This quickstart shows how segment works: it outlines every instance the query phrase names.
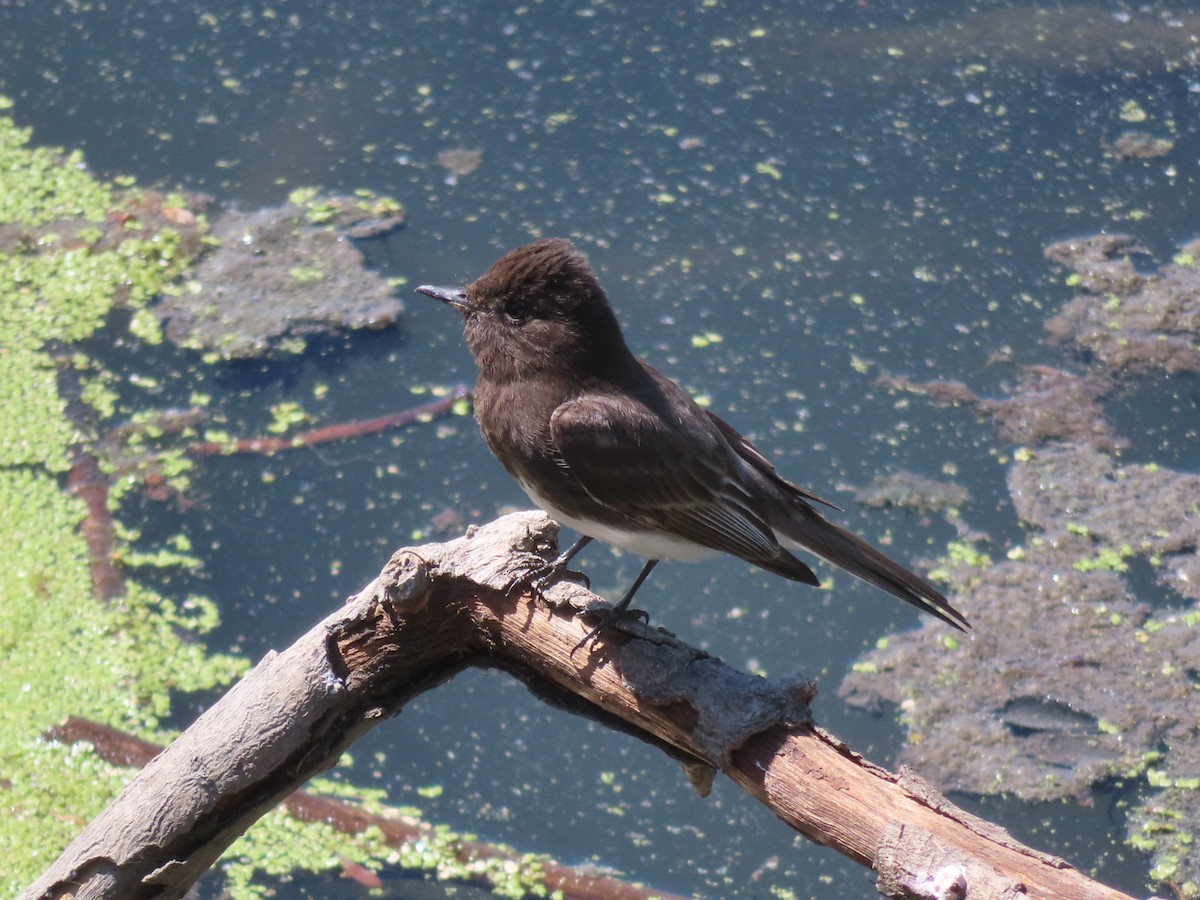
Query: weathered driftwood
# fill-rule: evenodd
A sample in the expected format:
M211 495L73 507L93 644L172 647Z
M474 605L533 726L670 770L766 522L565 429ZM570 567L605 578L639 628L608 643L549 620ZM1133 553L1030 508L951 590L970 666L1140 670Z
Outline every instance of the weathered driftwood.
M436 826L413 818L369 812L357 803L297 789L282 802L281 807L289 815L301 821L323 823L344 834L357 835L372 831L391 847L400 849L422 842L446 842ZM685 900L680 896L625 882L589 868L573 868L539 856L536 863L539 880L550 893L560 895L566 900ZM89 742L102 759L120 766L144 767L162 751L162 747L111 727L84 719L70 717L45 735L48 739L64 743ZM445 847L459 865L454 877L490 887L489 868L477 864L492 861L502 861L506 867L532 866L526 854L505 846L459 837ZM372 873L363 871L361 866L347 864L346 872L365 885L378 880Z
M802 681L772 681L745 675L657 630L633 622L609 631L594 645L572 652L587 628L574 609L598 599L573 583L558 583L539 597L529 590L509 590L514 581L542 569L555 548L556 526L538 512L505 517L453 542L398 551L377 579L283 653L272 653L138 774L117 800L89 825L23 898L176 898L183 893L251 823L315 774L331 766L355 739L418 695L470 664L498 664L531 681L563 689L676 752L721 770L803 834L877 870L880 893L899 898L1047 898L1113 900L1127 896L1091 881L1063 861L1018 845L1002 830L960 811L911 773L892 774L864 760L811 722L807 707L812 688Z

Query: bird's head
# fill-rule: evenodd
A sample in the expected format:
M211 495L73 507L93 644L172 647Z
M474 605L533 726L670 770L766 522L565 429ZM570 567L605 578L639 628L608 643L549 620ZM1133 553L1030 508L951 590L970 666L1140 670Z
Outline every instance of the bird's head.
M504 380L525 377L536 372L570 371L578 375L591 374L605 367L611 359L629 353L604 292L585 256L566 239L544 239L509 251L466 288L419 286L417 291L445 302L463 314L466 340L482 372L490 378Z

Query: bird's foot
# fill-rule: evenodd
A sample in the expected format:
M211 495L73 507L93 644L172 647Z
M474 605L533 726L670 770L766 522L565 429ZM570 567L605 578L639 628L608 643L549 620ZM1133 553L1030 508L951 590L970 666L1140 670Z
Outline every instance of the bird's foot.
M603 632L622 620L631 619L636 619L648 624L649 617L647 611L618 606L603 611L603 614L598 624L590 630L576 645L572 650L572 654L592 642Z
M540 597L554 584L564 579L579 583L590 590L590 580L585 573L567 568L569 557L561 556L552 561L540 560L532 564L527 572L523 573L510 584L508 592L511 595L527 588Z
M561 558L545 565L540 573L536 574L531 582L531 586L540 593L559 581L564 579L579 583L585 588L590 589L590 578L581 571L569 569L566 561Z

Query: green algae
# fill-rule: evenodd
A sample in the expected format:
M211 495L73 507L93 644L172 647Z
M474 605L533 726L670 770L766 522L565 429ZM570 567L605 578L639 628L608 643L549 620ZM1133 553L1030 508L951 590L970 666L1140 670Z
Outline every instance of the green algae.
M258 899L274 895L259 880L263 874L282 878L298 870L335 872L355 863L377 873L386 865L422 872L440 881L462 881L487 884L496 896L517 899L530 897L561 898L563 893L545 887L544 857L534 854L520 854L510 848L505 856L474 856L470 847L476 836L457 832L445 826L432 827L419 838L395 848L388 845L380 829L370 828L352 838L325 823L302 823L276 809L257 822L253 829L232 846L221 865L230 897ZM324 784L317 793L339 796L344 792ZM388 809L377 802L366 806Z
M101 250L94 244L68 248L53 242L44 243L37 253L9 254L0 249L0 282L4 295L0 307L0 400L9 416L24 426L0 431L0 466L43 464L53 471L64 471L68 466L67 449L83 437L65 417L66 402L57 389L58 363L45 349L50 341L66 345L84 339L99 329L118 298L127 305L143 305L180 271L186 259L180 254L178 234L164 231L149 238L127 238L111 249ZM42 173L36 166L29 174L40 186L19 182L10 142L0 137L0 146L7 147L4 194L36 194L53 199L48 192L63 186L58 182L40 184ZM10 128L12 120L0 119L0 136ZM37 152L30 151L30 160L41 158Z
M0 435L0 638L8 675L0 687L0 757L4 762L3 798L9 815L0 818L0 891L13 896L56 856L86 820L100 811L128 780L128 771L103 762L87 745L64 746L43 740L41 734L71 714L157 740L166 739L158 724L169 713L171 692L207 689L233 679L246 663L230 656L209 654L193 639L216 625L215 609L201 597L176 603L130 581L119 600L105 604L93 599L88 547L79 529L88 511L82 500L64 493L59 483L75 452L92 436L66 416L68 404L58 385L63 368L89 374L93 367L81 354L64 355L63 349L98 332L115 304L143 305L187 263L175 232L109 234L102 222L120 203L117 190L88 173L79 154L28 146L29 131L0 116L0 224L12 225L0 250L0 396L9 424ZM113 414L115 397L99 378L84 378L79 400L97 421Z
M1134 549L1126 542L1118 548L1114 547L1101 547L1095 556L1082 558L1073 563L1073 567L1078 571L1085 572L1104 570L1118 572L1126 572L1130 569L1126 560L1134 556Z
M324 193L317 187L307 186L294 189L288 196L289 203L301 208L305 219L310 225L322 225L337 226L354 225L368 219L388 220L398 224L403 221L404 208L396 199L365 189L357 189L352 197L332 196Z
M16 896L124 788L133 771L106 763L89 743L63 745L43 736L68 716L82 717L163 744L174 736L161 725L171 713L173 695L228 685L249 667L241 657L209 652L198 639L219 625L217 605L205 597L166 598L138 583L140 568L194 569L201 564L182 534L134 551L138 530L120 521L120 504L151 470L181 491L193 464L181 451L165 449L161 440L173 434L196 435L196 423L173 424L166 413L135 411L119 429L112 428L119 402L108 372L71 346L103 334L115 306L132 311L127 340L161 341L162 328L147 303L169 293L205 243L202 220L187 239L156 215L167 208L186 209L183 196L148 198L128 178L106 183L88 173L80 154L27 146L31 133L0 115L0 399L9 421L0 435L0 648L8 675L0 684L0 796L7 814L0 817L0 896ZM303 823L276 809L257 823L228 850L221 861L227 895L238 900L274 894L262 881L302 871L336 873L352 862L376 871L387 865L413 867L444 879L486 880L501 897L547 896L539 857L470 859L464 848L473 838L442 828L401 849L390 848L377 830L350 837L325 823ZM89 513L82 498L63 492L63 476L79 452L95 453L111 482L106 505L115 512L113 557L126 579L120 596L107 603L94 598L88 546L80 529ZM312 790L341 797L348 791L367 809L394 817L381 792L320 781ZM399 216L399 206L371 195L357 196L358 211ZM275 408L276 425L286 431L308 419L297 404ZM141 453L142 465L121 458L114 442ZM64 370L78 387L71 399L64 395ZM122 434L122 441L100 440L101 429ZM210 398L194 396L193 405L204 407ZM153 380L131 378L149 389ZM0 111L12 107L0 96Z
M300 404L293 401L286 401L276 404L271 408L272 420L267 426L267 431L275 435L282 435L301 425L313 422L315 418L303 409Z
M19 223L26 226L36 226L62 219L80 219L88 221L101 221L112 205L111 189L96 179L84 169L82 155L77 151L63 157L61 151L50 148L30 148L31 129L20 128L7 116L0 119L0 177L6 186L18 184L20 189L0 191L0 223ZM12 102L0 97L0 110L11 108Z
M275 878L285 877L300 869L313 872L339 871L348 863L356 863L374 871L380 869L384 863L394 862L395 853L386 843L378 830L371 830L351 838L327 824L301 822L277 808L266 815L232 845L220 864L229 896L249 900L273 896L275 892L261 883L263 875Z
M77 530L86 513L81 500L63 494L51 472L30 467L0 468L0 598L0 641L9 674L0 688L0 759L4 759L4 802L11 813L0 821L0 891L10 897L48 865L86 820L96 814L124 785L129 773L103 762L86 747L67 747L42 741L40 735L68 715L81 716L156 740L164 739L158 722L170 712L170 692L206 689L233 678L245 663L228 656L210 654L187 636L202 633L216 624L209 603L196 598L179 605L131 582L119 602L104 605L92 599L86 545Z

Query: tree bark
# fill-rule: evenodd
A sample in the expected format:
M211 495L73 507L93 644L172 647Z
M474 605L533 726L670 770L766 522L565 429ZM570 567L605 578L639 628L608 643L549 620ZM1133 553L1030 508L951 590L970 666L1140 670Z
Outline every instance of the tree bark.
M910 771L895 775L868 762L812 722L807 705L814 689L801 680L766 680L741 673L660 631L632 621L606 631L595 644L575 650L587 627L576 611L600 600L571 582L559 582L541 593L522 587L555 553L556 526L540 513L518 513L484 526L455 541L398 551L375 580L283 653L271 653L137 776L21 898L180 898L239 834L308 779L333 765L344 750L368 729L398 712L410 698L441 683L467 665L498 665L531 682L565 691L696 764L721 770L801 833L877 870L879 892L890 897L946 900L1032 897L1059 900L1115 900L1128 896L1090 880L1063 861L1019 845L1005 832L954 807Z

